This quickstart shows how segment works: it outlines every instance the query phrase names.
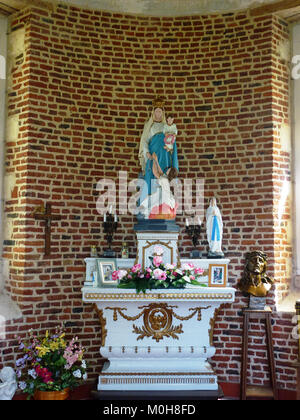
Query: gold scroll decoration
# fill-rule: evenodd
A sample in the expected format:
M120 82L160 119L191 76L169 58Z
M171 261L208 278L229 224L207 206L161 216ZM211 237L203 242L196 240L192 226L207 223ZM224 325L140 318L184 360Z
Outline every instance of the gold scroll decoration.
M180 316L174 312L173 308L177 308L177 306L171 306L166 303L152 303L148 305L139 307L139 309L143 309L140 313L135 316L129 316L124 313L127 309L118 307L107 307L106 310L113 310L113 320L117 321L119 315L128 321L135 321L143 316L143 326L139 327L133 324L133 330L132 332L138 335L137 340L141 340L146 337L151 338L157 342L166 337L176 339L178 339L178 335L184 333L182 324L177 325L173 325L173 318L182 321L186 321L197 315L197 320L201 322L201 309L207 309L211 306L203 307L189 308L190 314L186 316Z
M107 329L105 328L106 326L106 320L103 315L103 310L98 308L96 304L94 306L97 312L101 328L101 347L104 347L107 335Z

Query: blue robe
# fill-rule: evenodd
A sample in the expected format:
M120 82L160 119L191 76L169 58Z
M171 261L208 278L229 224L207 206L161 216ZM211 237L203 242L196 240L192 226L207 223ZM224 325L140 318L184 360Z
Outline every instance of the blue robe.
M164 147L165 145L164 141L165 133L156 133L149 141L149 153L151 154L156 153L158 160L159 166L165 175L169 168L173 167L179 170L178 161L176 140L173 145L173 149L172 153L167 151ZM146 181L147 187L146 189L146 185L142 190L139 203L141 203L145 200L147 196L154 194L158 186L156 178L153 173L153 160L148 159L146 164L144 180Z

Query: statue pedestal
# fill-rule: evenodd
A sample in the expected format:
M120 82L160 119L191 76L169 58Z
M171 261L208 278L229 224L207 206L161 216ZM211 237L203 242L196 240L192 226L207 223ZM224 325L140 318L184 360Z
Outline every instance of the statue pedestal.
M178 239L180 227L176 225L174 220L170 221L166 220L144 220L137 222L139 223L133 227L136 232L137 242L137 256L136 263L140 263L143 269L151 265L151 261L148 257L153 256L154 247L158 245L162 248L164 252L163 256L164 264L173 264L179 267L180 263L178 248Z
M199 390L216 391L218 388L217 377L208 361L216 353L212 343L214 318L221 304L234 302L235 289L231 288L200 287L195 286L188 289L179 289L157 290L138 294L132 289L107 289L88 287L82 288L83 302L96 304L102 329L102 341L99 353L108 360L99 376L98 391L166 390L170 391Z
M151 261L148 257L153 256L154 247L158 245L164 250L163 258L164 264L173 264L180 267L180 262L178 248L178 237L179 233L173 232L137 232L137 263L141 264L142 268L144 269L151 266Z

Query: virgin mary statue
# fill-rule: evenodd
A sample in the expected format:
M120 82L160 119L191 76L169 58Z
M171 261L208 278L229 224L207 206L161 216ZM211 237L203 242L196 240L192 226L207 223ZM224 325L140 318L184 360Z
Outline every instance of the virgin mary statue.
M163 100L157 99L154 103L154 107L149 120L145 123L143 132L141 137L139 153L139 159L143 174L144 183L140 193L139 206L139 211L145 219L175 219L178 205L175 200L170 188L170 182L177 177L178 171L178 161L176 139L173 145L173 150L168 150L165 146L163 129L166 122Z
M224 255L221 248L222 244L223 232L223 223L221 213L217 205L217 201L215 197L210 199L210 204L207 210L206 214L206 218L207 238L209 245L209 250L208 257L216 257L220 258L225 256Z

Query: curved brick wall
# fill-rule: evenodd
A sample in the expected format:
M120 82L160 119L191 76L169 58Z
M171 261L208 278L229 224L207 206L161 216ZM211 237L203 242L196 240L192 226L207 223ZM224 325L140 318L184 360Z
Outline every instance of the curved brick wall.
M245 252L259 247L269 254L270 274L276 278L279 299L287 293L291 279L290 267L291 263L290 217L288 201L277 217L283 182L289 183L290 153L282 147L280 139L281 126L289 123L288 104L289 63L282 53L288 40L288 28L284 21L270 16L252 18L246 13L180 18L161 18L139 17L89 11L59 6L55 11L29 8L11 18L11 35L16 41L11 48L11 75L8 82L8 130L6 154L6 171L10 186L5 208L7 229L4 245L4 256L9 262L7 289L23 311L22 319L6 322L7 339L0 341L2 352L0 364L13 364L16 348L14 333L23 334L30 328L45 329L64 321L70 334L77 334L88 349L91 378L95 378L103 362L99 355L100 327L94 307L81 303L81 291L85 269L84 258L88 256L92 244L102 248L105 244L101 228L102 217L97 214L95 205L98 195L96 184L103 177L117 179L119 170L128 170L130 180L137 177L139 171L138 158L139 138L155 95L165 95L167 102L165 107L176 115L181 178L205 178L205 201L214 194L219 198L224 220L224 249L230 260L230 283L235 286L242 272ZM242 326L241 308L248 302L238 292L236 302L221 309L215 320L214 341L218 351L212 362L222 382L237 383L239 379ZM293 390L296 386L294 372L288 364L296 358L296 342L291 339L291 315L274 313L275 355L280 388ZM268 378L262 324L258 321L253 324L250 337L251 383L264 384ZM63 221L53 223L53 257L43 258L44 227L32 217L33 209L50 200L54 210L63 216ZM129 243L131 256L136 255L132 216L122 215L121 228L117 233L115 247L119 252L123 239ZM187 256L191 248L191 241L182 233L180 244L181 255ZM269 296L269 302L275 310L275 291ZM184 228L184 214L177 219ZM205 249L205 233L201 238Z

